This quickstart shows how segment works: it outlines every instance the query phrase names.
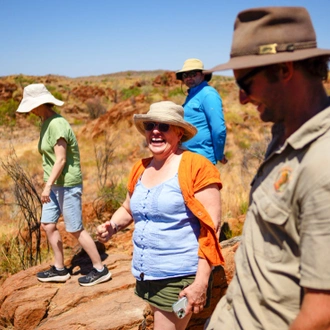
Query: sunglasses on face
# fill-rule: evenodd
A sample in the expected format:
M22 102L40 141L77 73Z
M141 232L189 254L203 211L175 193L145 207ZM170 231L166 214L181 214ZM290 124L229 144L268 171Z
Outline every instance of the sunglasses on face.
M262 66L263 67L258 67L252 70L245 75L241 78L236 80L236 83L240 89L241 90L247 95L249 95L251 91L250 90L252 82L252 81L245 82L248 80L253 77L260 72L266 69L266 67Z
M156 128L161 132L167 132L169 130L170 126L169 124L163 123L147 122L143 122L144 127L145 131L151 131L155 129Z
M189 72L185 72L182 74L182 78L184 79L189 77L190 78L195 78L200 71L191 71Z

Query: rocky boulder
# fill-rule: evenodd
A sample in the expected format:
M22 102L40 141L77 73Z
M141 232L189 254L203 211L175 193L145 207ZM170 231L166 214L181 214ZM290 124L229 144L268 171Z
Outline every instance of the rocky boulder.
M33 267L7 278L0 289L0 329L30 330L34 329L45 330L53 330L57 329L70 330L86 329L91 330L136 330L153 329L153 317L148 305L134 294L135 281L130 270L131 258L130 253L125 253L118 251L112 252L110 248L98 245L104 263L112 273L112 277L110 281L90 287L80 287L77 281L78 277L87 273L92 266L87 255L82 251L74 255L69 266L72 276L66 283L42 283L37 280L36 273L49 267L48 263ZM233 258L239 242L238 238L222 242L223 252L226 262L226 268L216 267L214 271L214 279L211 306L200 313L193 316L187 329L192 330L202 329L207 319L211 314L221 296L225 293L228 283L232 277L235 267Z

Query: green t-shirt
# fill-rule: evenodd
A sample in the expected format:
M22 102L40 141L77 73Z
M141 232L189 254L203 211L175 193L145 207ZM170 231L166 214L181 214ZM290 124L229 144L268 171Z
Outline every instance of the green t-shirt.
M82 184L82 176L80 164L80 157L78 144L76 138L72 129L68 122L60 115L56 114L48 119L42 124L38 149L43 158L44 181L47 183L56 159L54 149L54 147L59 139L62 138L66 141L67 145L66 158L66 163L61 174L55 183L56 185L68 187Z

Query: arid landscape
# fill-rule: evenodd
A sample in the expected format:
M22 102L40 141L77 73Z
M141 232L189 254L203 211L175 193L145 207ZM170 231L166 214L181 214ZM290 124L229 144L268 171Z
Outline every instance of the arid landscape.
M132 117L134 113L143 113L147 111L150 104L162 100L171 100L181 105L185 98L186 87L176 80L174 72L151 71L153 72L125 72L101 76L77 78L73 79L59 76L12 76L0 78L0 137L2 145L0 155L2 163L6 163L9 154L14 150L19 164L33 180L38 191L42 185L42 177L41 160L37 150L37 144L39 133L39 118L32 115L16 114L15 111L22 97L23 88L30 83L43 82L55 96L65 102L64 106L57 109L71 124L77 136L80 148L84 181L84 194L85 218L87 222L93 217L90 205L99 197L100 191L105 186L125 185L125 180L132 164L138 159L148 155L148 150L145 148L143 138L132 125ZM262 158L269 136L269 125L261 122L254 107L240 105L237 98L238 90L232 78L214 75L210 84L218 90L223 100L223 106L228 133L225 154L229 161L226 165L217 164L223 181L222 200L222 216L224 221L244 215L247 207L249 184L256 167ZM16 224L19 213L15 208L15 199L13 195L13 183L2 167L0 171L1 193L1 216L0 225L3 233L10 233L17 228ZM112 154L107 161L107 182L100 183L100 175L97 166L97 152Z
M71 78L59 76L16 76L0 77L0 137L1 141L0 158L0 282L0 329L130 329L148 329L148 313L144 312L144 327L141 322L143 306L137 311L138 317L124 325L117 320L111 328L100 324L78 327L76 321L69 326L63 315L83 300L104 299L103 284L83 293L75 280L70 280L65 290L70 290L74 303L66 301L68 297L48 303L56 293L58 298L62 285L48 284L43 288L50 291L39 293L42 288L33 275L39 270L47 268L52 261L52 256L47 249L47 242L42 232L40 239L40 254L35 255L36 237L33 233L30 249L33 257L28 260L22 257L22 246L29 232L22 208L17 203L17 191L21 186L20 178L15 181L8 171L8 165L25 173L35 189L36 193L40 193L43 186L41 160L37 150L39 131L39 118L29 115L15 114L25 86L31 83L42 82L55 96L65 102L64 106L57 110L70 122L76 134L80 148L84 183L83 205L84 225L93 236L97 225L107 219L124 198L126 179L132 164L138 159L149 155L142 137L131 123L133 114L147 112L151 103L163 100L171 100L181 105L185 99L186 87L176 80L174 72L160 71L144 72L126 72L92 77ZM270 125L260 121L256 110L251 105L243 106L238 103L238 91L233 78L214 75L210 83L221 94L227 129L227 140L225 151L228 163L217 165L223 182L222 197L223 238L230 239L240 235L248 205L249 185L257 167L263 157L270 135ZM129 274L129 263L132 251L131 242L132 227L116 235L105 247L100 247L100 253L105 254L105 261L114 278L121 279L111 290L107 295L116 294L128 288L131 293L122 302L120 306L133 297L134 278ZM65 234L62 226L66 250L67 266L72 268L73 273L83 273L83 266L88 263L76 243ZM234 268L232 257L237 245L235 240L225 253L228 267L225 271L228 282ZM32 311L22 307L33 301L33 292L38 292L35 297L45 302ZM217 288L223 290L223 270L218 270ZM195 320L188 329L202 329L201 320ZM18 291L26 298L23 302L14 295ZM120 313L114 308L112 312L120 319ZM36 217L41 214L37 202ZM14 303L15 309L7 309ZM77 258L81 263L73 263Z

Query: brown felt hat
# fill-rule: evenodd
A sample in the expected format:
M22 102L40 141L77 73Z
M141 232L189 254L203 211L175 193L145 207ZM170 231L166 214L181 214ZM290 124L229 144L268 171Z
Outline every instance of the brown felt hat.
M310 15L304 7L266 7L262 8L255 8L244 10L237 15L234 26L234 31L231 50L230 59L227 63L218 65L209 71L219 71L231 69L241 69L268 65L290 61L296 61L324 55L330 55L330 50L317 48L316 35L311 20Z

